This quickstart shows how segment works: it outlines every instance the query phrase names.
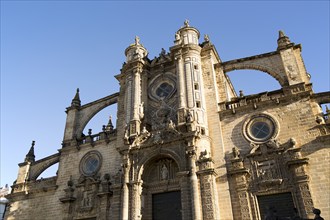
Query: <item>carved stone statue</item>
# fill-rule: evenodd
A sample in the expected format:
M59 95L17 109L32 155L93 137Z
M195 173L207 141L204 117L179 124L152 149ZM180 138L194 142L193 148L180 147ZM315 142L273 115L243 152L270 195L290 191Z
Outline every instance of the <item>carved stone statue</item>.
M175 40L178 41L181 39L180 34L179 32L176 32L175 36Z
M191 123L193 120L192 115L190 111L187 112L186 121L187 123Z
M168 170L165 164L163 164L161 171L161 180L167 180L168 178Z
M240 156L240 152L238 148L237 147L233 147L232 150L233 157L234 159L238 159Z
M187 18L184 22L185 27L189 27L189 20Z

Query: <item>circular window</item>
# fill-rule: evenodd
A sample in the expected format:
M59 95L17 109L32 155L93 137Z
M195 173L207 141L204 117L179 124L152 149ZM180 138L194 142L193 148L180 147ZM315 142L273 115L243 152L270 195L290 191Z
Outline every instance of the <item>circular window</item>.
M95 151L90 151L92 152L88 152L82 159L80 163L80 170L83 175L87 176L91 176L97 173L99 170L101 166L101 155L99 152Z
M250 141L261 143L265 142L272 138L273 138L277 135L278 131L278 127L276 122L273 118L268 115L264 114L261 114L253 116L246 121L243 128L245 138L246 138Z

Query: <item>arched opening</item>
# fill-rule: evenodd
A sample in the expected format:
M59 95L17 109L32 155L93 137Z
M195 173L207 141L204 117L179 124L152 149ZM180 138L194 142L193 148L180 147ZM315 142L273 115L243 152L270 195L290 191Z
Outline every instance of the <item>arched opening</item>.
M180 184L177 175L179 169L178 165L172 158L168 157L157 157L147 163L141 177L143 182L142 188L141 199L141 209L142 219L181 219L181 197Z
M54 164L44 170L37 178L37 180L40 180L53 177L57 176L58 168L59 163L58 162Z
M109 106L103 109L95 115L92 118L87 124L84 129L83 131L83 135L88 136L86 135L92 134L96 134L105 130L114 129L116 128L117 107L117 103Z
M277 80L271 76L264 72L256 70L247 70L243 69L245 70L237 70L231 71L226 73L229 77L231 81L237 95L239 95L241 90L244 96L248 95L261 93L263 92L276 90L281 89L281 86Z

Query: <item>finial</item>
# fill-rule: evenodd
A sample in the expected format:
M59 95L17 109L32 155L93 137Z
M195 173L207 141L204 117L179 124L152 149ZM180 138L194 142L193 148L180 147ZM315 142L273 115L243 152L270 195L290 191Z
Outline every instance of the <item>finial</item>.
M187 18L184 22L185 27L189 27L189 20Z
M135 45L140 45L140 38L137 36L135 36Z
M32 141L32 143L29 151L26 155L25 160L25 162L33 162L35 161L35 157L34 150L35 141Z
M281 29L279 32L279 38L284 37L285 37L285 35L283 31Z
M280 30L279 33L279 37L277 41L278 45L277 50L279 50L287 48L294 45L294 43L291 43L290 39L288 39L290 38L286 36L282 30Z
M76 93L71 103L71 106L74 107L80 107L81 105L81 103L79 93L79 88L77 88Z
M244 96L243 90L240 90L239 92L239 96L242 97Z
M114 127L112 121L112 117L110 114L108 123L106 127L106 131L109 132L113 131Z

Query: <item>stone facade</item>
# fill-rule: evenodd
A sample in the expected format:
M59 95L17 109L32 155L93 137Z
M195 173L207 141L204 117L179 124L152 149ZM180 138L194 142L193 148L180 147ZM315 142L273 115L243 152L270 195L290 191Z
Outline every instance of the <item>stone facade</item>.
M174 44L167 53L163 48L159 56L151 60L147 57L148 53L138 38L125 50L126 60L119 75L115 76L121 86L119 92L81 106L78 89L68 110L62 147L57 154L35 161L34 141L23 163L19 164L18 176L11 194L7 196L9 203L6 214L6 219L62 219L171 219L198 220L263 219L272 210L282 217L291 217L295 214L307 219L313 217L313 207L319 208L326 219L330 218L330 183L329 154L330 132L328 113L323 113L320 104L330 103L330 92L314 93L301 56L301 46L293 43L280 31L276 51L245 58L222 62L214 46L206 34L203 42L199 44L200 32L186 21L175 35ZM246 96L236 94L226 73L238 69L252 69L267 73L276 79L282 88L279 90ZM118 107L116 128L109 122L100 133L83 135L84 128L96 113L116 102ZM57 175L46 179L37 179L42 172L55 163L59 164Z

